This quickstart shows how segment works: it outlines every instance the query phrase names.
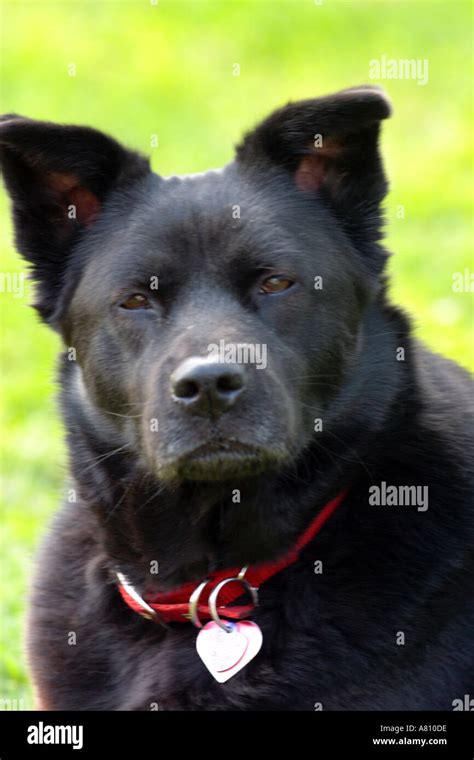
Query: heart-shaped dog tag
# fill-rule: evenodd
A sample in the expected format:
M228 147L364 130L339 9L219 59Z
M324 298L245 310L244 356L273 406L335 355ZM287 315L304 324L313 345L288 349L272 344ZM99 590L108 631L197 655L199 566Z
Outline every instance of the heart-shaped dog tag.
M211 620L200 631L197 637L196 644L197 651L208 670L218 682L222 683L228 680L252 660L260 650L262 643L262 633L258 625L250 621L243 621L227 623L230 627L229 632L225 631L215 622Z

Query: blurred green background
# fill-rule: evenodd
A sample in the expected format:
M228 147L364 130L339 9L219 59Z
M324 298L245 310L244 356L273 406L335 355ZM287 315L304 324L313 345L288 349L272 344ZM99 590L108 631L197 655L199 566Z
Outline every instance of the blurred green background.
M383 147L392 189L387 201L387 244L394 253L390 263L392 297L415 316L418 334L434 349L472 368L472 304L469 292L452 292L452 275L471 267L470 184L472 177L472 145L470 137L471 79L470 3L453 2L374 2L230 0L220 2L167 0L131 2L4 2L2 6L2 110L60 122L86 123L107 131L126 143L152 155L153 168L163 174L198 171L227 163L243 129L290 99L306 98L369 81L369 61L382 58L428 60L430 78L424 86L415 80L372 80L386 88L394 103L394 117L384 125ZM61 428L55 405L54 357L59 343L29 308L29 287L22 299L9 292L0 293L2 314L3 490L0 557L1 632L0 643L0 699L18 700L9 706L32 707L31 694L26 674L23 639L25 596L32 573L34 548L62 494L65 460ZM1 237L2 273L25 271L14 250L5 194L1 197L2 227ZM151 148L151 135L158 135L158 147Z

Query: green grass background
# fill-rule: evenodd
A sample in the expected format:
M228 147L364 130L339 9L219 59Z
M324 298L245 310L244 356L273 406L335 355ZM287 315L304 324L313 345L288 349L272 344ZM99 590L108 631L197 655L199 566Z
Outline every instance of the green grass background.
M383 147L392 188L387 201L387 242L394 254L390 262L392 297L415 316L418 334L433 348L472 368L472 295L452 292L452 274L471 266L470 185L472 178L472 146L470 138L470 4L457 2L342 2L335 0L248 1L167 0L131 2L98 1L92 2L7 2L2 4L2 109L44 119L91 124L152 155L153 168L163 174L198 171L227 163L243 129L290 99L304 98L369 81L369 60L380 57L428 59L429 83L422 87L415 81L382 81L394 103L394 117L384 125ZM58 339L39 323L26 298L0 293L2 315L3 495L0 556L1 633L0 642L0 699L24 700L24 707L32 706L23 650L25 595L34 570L32 558L37 540L62 495L65 459L61 428L54 402L54 360ZM6 199L2 194L1 272L23 271L24 265L14 252ZM150 149L150 135L158 134L160 147ZM234 63L240 64L241 76L232 76ZM76 64L76 76L68 75L69 64ZM404 218L399 218L398 207L404 206Z

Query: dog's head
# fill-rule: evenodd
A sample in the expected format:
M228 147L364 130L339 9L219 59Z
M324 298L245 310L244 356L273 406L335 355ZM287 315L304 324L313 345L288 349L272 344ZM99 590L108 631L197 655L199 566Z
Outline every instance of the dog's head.
M378 88L362 87L282 107L250 132L238 147L235 159L222 170L165 179L151 172L147 160L96 130L6 116L1 125L2 162L6 185L12 199L18 249L30 263L37 286L37 308L43 319L61 334L66 348L63 363L63 395L73 471L86 499L108 513L106 531L110 555L121 560L133 550L135 557L166 556L169 583L176 581L177 554L186 546L183 577L194 577L206 554L230 562L263 560L283 547L329 488L324 462L315 476L313 449L346 467L352 458L330 452L342 437L335 420L346 426L358 398L377 415L383 404L366 391L367 372L354 372L368 343L363 323L380 288L386 254L381 246L381 201L387 189L378 149L380 121L389 115L388 101ZM228 509L234 488L249 489L239 509ZM312 472L313 490L301 492L298 469ZM365 417L359 411L357 435L363 435ZM375 393L383 393L384 381L380 376ZM201 514L215 516L199 524Z
M314 433L315 421L324 417L357 352L360 318L376 290L384 256L377 244L380 234L380 203L387 189L378 151L379 124L390 112L384 93L375 88L358 88L280 108L244 138L233 161L222 170L181 177L162 178L151 172L147 160L94 129L52 124L15 116L5 117L1 128L4 176L12 198L18 248L31 263L37 286L37 308L44 319L62 333L84 413L112 445L126 445L148 471L167 481L227 479L281 466L296 458Z

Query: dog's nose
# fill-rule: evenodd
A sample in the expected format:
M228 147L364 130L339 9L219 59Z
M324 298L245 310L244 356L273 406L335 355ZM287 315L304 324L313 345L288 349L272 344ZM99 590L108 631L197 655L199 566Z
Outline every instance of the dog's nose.
M203 415L219 415L226 411L233 406L245 387L245 376L243 368L238 365L232 365L216 362L212 362L205 358L199 357L191 357L182 362L171 376L171 391L173 400L186 408L193 413Z

